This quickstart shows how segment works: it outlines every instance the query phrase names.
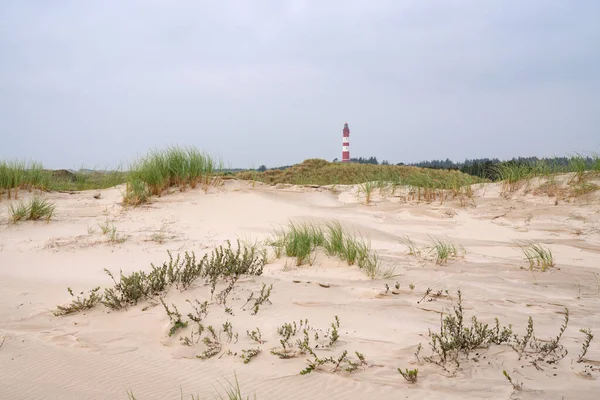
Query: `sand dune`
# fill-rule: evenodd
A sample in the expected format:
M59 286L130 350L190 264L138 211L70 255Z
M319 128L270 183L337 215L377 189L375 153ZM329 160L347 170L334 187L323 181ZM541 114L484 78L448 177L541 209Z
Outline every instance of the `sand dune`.
M122 188L104 190L97 200L92 192L46 194L58 206L52 222L7 223L6 199L0 205L0 343L0 399L126 399L130 388L138 399L180 399L180 393L208 398L236 375L245 394L256 393L257 399L383 399L394 398L429 399L597 399L600 392L600 342L593 340L583 363L576 363L583 339L582 327L600 334L600 201L596 192L568 202L520 191L503 198L498 184L476 185L473 205L450 200L428 204L407 200L406 193L380 195L377 191L368 206L356 186L310 188L285 185L271 186L228 179L221 187L168 194L143 207L125 208L120 204ZM194 251L198 257L229 240L263 240L273 229L290 221L337 221L369 238L386 268L394 268L396 277L371 280L358 268L318 253L315 264L295 267L292 260L276 259L265 267L264 275L245 277L237 283L231 302L233 315L226 314L222 306L212 305L207 321L217 327L229 320L240 340L226 344L221 355L207 360L196 359L204 346L185 347L179 342L179 334L169 338L169 320L162 306L143 303L118 312L99 306L85 312L58 317L52 315L57 305L70 302L67 286L78 292L113 284L103 268L115 273L145 270L168 259L167 252ZM557 364L543 365L539 371L504 344L479 350L453 374L423 359L430 354L428 330L439 331L440 313L450 311L460 288L466 314L493 325L495 317L522 336L529 316L533 317L536 337L546 340L557 335L567 307L571 318L561 341L569 354ZM336 357L343 351L364 353L368 366L353 373L320 371L300 376L307 357L284 360L268 353L280 341L276 329L284 323L308 318L311 325L327 331L337 314L341 320L339 341L321 354ZM400 239L406 235L423 247L434 237L444 237L465 248L467 254L438 266L425 253L419 258L409 255ZM516 240L535 240L551 247L557 265L544 272L530 270L515 245ZM176 305L185 316L190 310L187 299L210 300L210 289L199 282L185 292L171 287L164 302ZM241 308L250 292L260 290L262 283L274 285L270 300L255 316ZM258 326L263 334L262 353L247 365L240 359L241 350L256 347L244 334ZM417 384L409 384L398 373L397 368L419 368ZM113 243L101 230L102 224L117 228ZM516 391L502 374L505 369L524 389ZM441 296L423 298L428 287ZM414 355L419 343L423 346L419 360Z

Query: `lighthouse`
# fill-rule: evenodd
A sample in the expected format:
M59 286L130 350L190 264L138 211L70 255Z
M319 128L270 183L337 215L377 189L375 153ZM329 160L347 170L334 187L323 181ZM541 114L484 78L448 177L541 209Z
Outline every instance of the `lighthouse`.
M344 125L343 132L342 153L342 162L348 162L350 161L349 142L349 137L350 133L347 121Z

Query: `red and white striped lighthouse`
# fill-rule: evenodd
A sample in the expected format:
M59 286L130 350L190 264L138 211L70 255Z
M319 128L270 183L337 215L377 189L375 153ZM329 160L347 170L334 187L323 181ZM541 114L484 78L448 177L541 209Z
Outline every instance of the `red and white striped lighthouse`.
M347 121L344 125L343 133L342 154L342 162L350 162L349 139L350 132L349 129Z

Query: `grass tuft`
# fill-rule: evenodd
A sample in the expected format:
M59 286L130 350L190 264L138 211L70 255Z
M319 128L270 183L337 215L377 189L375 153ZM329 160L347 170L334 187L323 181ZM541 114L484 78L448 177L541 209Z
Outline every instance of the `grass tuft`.
M267 242L275 249L275 255L279 258L284 254L289 257L295 257L297 267L307 263L312 265L315 260L317 248L322 248L329 257L337 257L351 265L357 264L369 277L374 278L380 275L390 277L394 270L382 271L380 267L380 261L376 252L372 250L370 242L361 236L353 235L347 232L338 221L331 221L321 225L314 223L299 223L290 222L287 229L281 229L275 232L274 237Z
M529 265L532 271L536 266L540 268L542 272L545 272L548 268L556 266L555 265L554 259L551 251L549 247L545 247L538 243L531 241L522 241L517 243L520 250L524 256Z
M55 209L55 205L47 200L36 196L27 202L21 201L16 205L12 204L9 208L9 215L13 222L28 220L36 220L45 219L48 223L53 216Z
M460 256L456 246L449 240L445 240L437 238L431 238L432 242L430 249L430 253L434 254L437 265L443 265L447 263L449 259L454 258ZM464 249L462 249L463 253L464 255Z
M148 202L151 196L160 196L173 186L183 193L188 187L193 189L200 185L207 191L210 184L218 184L216 177L217 172L222 169L222 164L209 155L204 153L193 147L183 147L173 146L163 150L153 150L133 163L130 167L130 171L128 175L126 190L123 196L123 203L134 206Z

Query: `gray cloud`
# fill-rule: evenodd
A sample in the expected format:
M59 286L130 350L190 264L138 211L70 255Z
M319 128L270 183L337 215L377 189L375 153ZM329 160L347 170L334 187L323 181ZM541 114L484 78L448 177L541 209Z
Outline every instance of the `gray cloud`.
M600 101L600 2L583 0L575 2L546 0L462 1L228 1L74 1L0 2L0 158L35 158L51 167L108 166L146 152L149 148L175 144L193 144L221 157L233 166L283 165L314 157L330 159L340 156L342 124L350 122L352 156L375 156L396 162L438 158L545 156L580 151L599 151Z

